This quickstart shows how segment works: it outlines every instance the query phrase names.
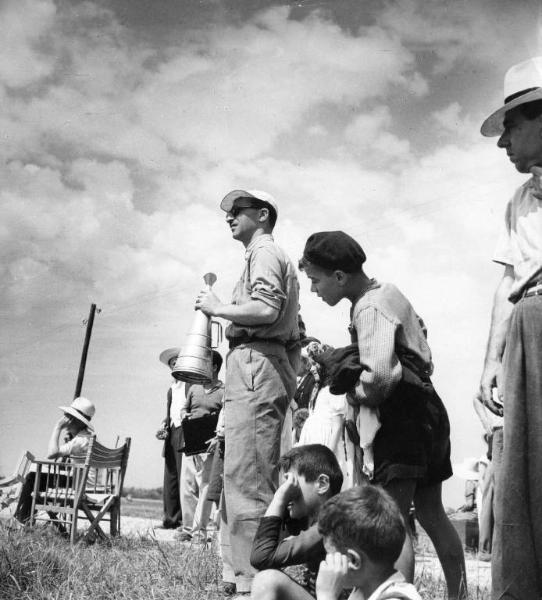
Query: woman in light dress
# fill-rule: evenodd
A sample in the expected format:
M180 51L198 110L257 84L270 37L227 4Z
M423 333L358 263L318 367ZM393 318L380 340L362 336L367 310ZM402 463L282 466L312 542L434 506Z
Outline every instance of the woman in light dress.
M321 367L313 358L331 347L316 341L311 341L302 351L303 364L305 365L305 371L302 375L306 389L310 390L308 404L309 415L304 424L297 445L320 443L331 449L337 458L343 474L344 480L342 489L347 489L359 483L358 479L355 475L354 460L355 448L345 429L345 420L352 417L350 413L353 409L348 405L345 395L335 395L331 394Z

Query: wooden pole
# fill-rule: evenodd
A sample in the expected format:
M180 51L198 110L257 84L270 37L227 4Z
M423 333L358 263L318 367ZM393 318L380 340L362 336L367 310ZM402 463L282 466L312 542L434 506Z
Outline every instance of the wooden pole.
M96 308L96 304L91 304L89 316L87 323L86 333L84 342L76 387L75 391L74 398L79 397L81 394L87 357L88 351L92 330Z

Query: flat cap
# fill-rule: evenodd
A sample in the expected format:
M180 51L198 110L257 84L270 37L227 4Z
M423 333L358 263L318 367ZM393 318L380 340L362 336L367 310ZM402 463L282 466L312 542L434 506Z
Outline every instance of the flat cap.
M307 240L303 255L303 260L319 267L331 270L339 270L350 273L356 272L361 270L363 264L366 260L366 256L360 245L349 235L341 231L314 232Z

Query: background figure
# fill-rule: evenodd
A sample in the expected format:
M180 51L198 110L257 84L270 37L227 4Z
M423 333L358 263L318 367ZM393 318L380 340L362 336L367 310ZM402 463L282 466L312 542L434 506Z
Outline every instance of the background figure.
M181 492L183 523L182 530L176 534L176 539L183 541L195 541L205 543L207 539L207 527L212 507L212 501L207 499L207 494L213 461L213 453L205 452L200 454L184 456L181 472ZM188 386L184 405L181 410L182 419L196 419L221 412L224 390L224 384L217 378L223 362L222 356L216 351L212 350L212 380L205 384L192 384Z
M163 504L163 527L167 529L176 529L182 525L182 512L180 494L180 483L182 463L182 454L180 450L183 442L181 424L181 408L185 399L185 387L183 382L172 379L167 395L166 415L156 435L157 438L164 441L162 455L164 459ZM180 348L170 348L163 351L159 357L160 361L173 370Z
M492 592L495 600L508 596L524 600L537 599L542 596L542 490L539 480L542 469L542 167L542 57L535 57L510 68L504 78L504 105L490 115L482 124L481 133L485 136L500 136L497 142L520 173L531 174L531 178L519 187L507 206L503 231L493 257L494 261L504 266L504 273L495 293L490 331L480 388L484 404L496 414L502 415L504 406L504 440L501 473L496 482L495 533L492 554ZM494 388L498 388L499 403L492 396Z
M47 458L53 460L66 457L73 457L74 461L83 461L88 447L90 438L94 431L93 427L90 422L95 413L94 404L84 397L77 397L69 407L65 406L59 407L64 413L54 426L48 445ZM32 495L35 483L36 473L31 471L26 477L22 487L17 507L14 515L17 520L24 523L29 521L32 503ZM48 476L44 472L38 484L39 490L43 491L48 482ZM65 481L60 481L59 485L66 485L65 476L58 476ZM53 522L57 527L62 528L60 524Z
M299 437L298 445L315 444L321 444L327 446L335 455L343 473L343 490L355 485L355 452L353 443L348 437L345 430L345 418L348 408L345 395L331 395L322 367L312 359L330 347L317 341L310 341L302 351L302 358L305 353L308 362L309 376L312 376L314 382L311 386L311 392L308 404L309 415L304 424Z
M281 248L276 245L271 234L278 214L277 202L266 192L237 190L226 195L221 204L233 237L244 245L244 269L229 304L222 303L212 291L201 291L195 306L208 315L231 320L226 332L230 347L226 362L225 415L224 495L223 514L225 518L220 527L224 569L223 581L236 583L238 592L248 596L255 571L250 564L250 553L260 518L264 513L278 485L278 467L285 416L294 393L299 357L298 300L299 286L294 265Z

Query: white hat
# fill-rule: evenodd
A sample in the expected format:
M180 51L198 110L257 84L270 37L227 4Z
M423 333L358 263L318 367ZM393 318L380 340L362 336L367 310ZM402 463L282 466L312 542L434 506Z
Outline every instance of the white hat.
M489 116L482 125L481 130L482 135L489 137L500 135L504 132L503 122L506 112L522 104L542 99L542 57L535 57L529 59L510 68L505 75L504 82L504 105Z
M69 407L65 406L58 406L61 410L77 419L86 425L89 429L93 430L94 429L90 422L95 413L95 407L93 403L86 398L82 397L76 397Z
M176 347L172 347L174 348L169 348L163 351L159 356L159 360L168 366L171 359L176 358L180 352L180 348Z
M465 480L479 480L479 468L480 460L476 458L465 458L461 463L453 464L453 472L458 478Z
M275 212L278 217L278 206L276 201L272 195L262 190L235 190L228 193L222 200L220 206L225 212L229 212L233 208L234 203L238 206L242 205L236 200L247 199L245 200L255 199L268 204ZM247 208L250 206L247 203Z

